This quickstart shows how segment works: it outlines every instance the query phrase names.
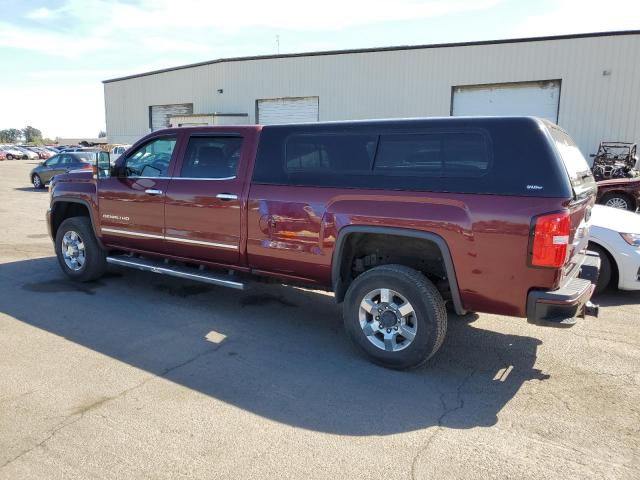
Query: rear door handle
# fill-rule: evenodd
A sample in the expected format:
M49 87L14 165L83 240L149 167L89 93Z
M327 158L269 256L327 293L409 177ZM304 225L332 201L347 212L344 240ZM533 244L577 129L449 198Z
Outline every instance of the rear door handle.
M145 192L146 194L153 195L162 195L163 191L158 189L146 189Z
M227 201L232 200L237 200L238 198L238 196L234 194L224 193L219 193L221 194L217 194L216 197L218 199Z

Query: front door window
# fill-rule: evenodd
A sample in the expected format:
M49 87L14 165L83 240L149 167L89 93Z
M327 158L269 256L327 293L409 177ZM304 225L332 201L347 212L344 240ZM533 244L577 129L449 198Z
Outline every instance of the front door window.
M126 177L147 178L160 178L168 176L168 170L174 148L176 144L176 137L164 137L152 141L141 147L126 159L124 173Z

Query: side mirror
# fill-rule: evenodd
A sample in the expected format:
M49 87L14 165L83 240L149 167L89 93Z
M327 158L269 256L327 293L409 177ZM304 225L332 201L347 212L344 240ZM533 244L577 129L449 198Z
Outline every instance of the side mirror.
M96 165L94 175L95 178L99 179L103 179L110 178L111 174L111 169L110 156L108 152L100 151L97 155Z

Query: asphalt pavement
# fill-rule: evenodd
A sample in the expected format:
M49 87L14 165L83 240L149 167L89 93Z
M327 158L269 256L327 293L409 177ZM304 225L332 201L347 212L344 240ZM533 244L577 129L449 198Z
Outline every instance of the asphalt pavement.
M101 281L78 285L66 279L56 262L44 219L49 194L31 189L27 176L35 161L0 161L0 479L263 479L369 478L374 479L585 478L640 479L640 292L609 292L597 300L602 306L599 319L587 318L570 330L535 327L523 319L483 314L449 318L448 336L439 354L424 368L408 372L391 371L373 365L353 350L342 330L339 307L328 293L275 285L260 285L243 292L114 267Z

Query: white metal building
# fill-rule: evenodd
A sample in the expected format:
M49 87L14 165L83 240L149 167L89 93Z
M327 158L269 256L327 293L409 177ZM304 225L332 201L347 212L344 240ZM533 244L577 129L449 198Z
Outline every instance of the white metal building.
M222 59L104 81L107 132L111 142L131 143L152 130L172 125L251 123L267 124L335 120L462 115L534 115L550 119L568 130L585 155L595 152L600 141L640 141L640 31L629 31L451 44L398 47Z

